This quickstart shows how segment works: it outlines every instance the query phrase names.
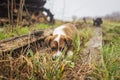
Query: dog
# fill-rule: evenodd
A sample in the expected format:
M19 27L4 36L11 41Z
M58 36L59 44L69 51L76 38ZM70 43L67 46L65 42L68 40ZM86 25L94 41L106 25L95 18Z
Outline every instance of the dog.
M51 49L53 54L52 58L55 59L61 55L62 55L63 50L64 52L65 46L67 48L65 53L68 55L73 55L73 41L76 36L77 36L77 31L78 33L76 26L70 23L68 23L63 25L62 25L54 29L52 35L48 36L45 40L45 42Z
M101 17L100 19L99 17L95 19L93 19L93 26L95 26L100 27L103 22Z

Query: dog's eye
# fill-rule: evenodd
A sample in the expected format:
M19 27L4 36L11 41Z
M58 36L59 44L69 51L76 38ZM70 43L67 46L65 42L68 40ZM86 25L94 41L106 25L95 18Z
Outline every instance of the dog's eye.
M51 51L54 51L58 48L55 47L50 48L53 50Z

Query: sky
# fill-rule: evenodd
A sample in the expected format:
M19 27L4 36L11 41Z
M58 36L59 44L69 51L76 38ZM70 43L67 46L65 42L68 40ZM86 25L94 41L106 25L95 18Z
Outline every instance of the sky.
M46 8L50 9L50 11L55 15L53 16L57 19L66 20L71 20L72 18L72 16L77 16L77 18L89 16L94 17L103 16L107 14L111 14L113 12L118 12L116 11L120 12L120 0L47 0L47 3L45 5Z

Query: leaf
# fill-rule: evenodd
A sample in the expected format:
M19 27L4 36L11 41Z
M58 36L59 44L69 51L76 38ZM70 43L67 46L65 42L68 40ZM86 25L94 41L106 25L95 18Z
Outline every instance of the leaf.
M68 61L67 62L68 66L72 68L74 68L75 64L74 62Z
M34 57L33 56L33 51L30 49L29 48L28 54L30 54L30 56Z

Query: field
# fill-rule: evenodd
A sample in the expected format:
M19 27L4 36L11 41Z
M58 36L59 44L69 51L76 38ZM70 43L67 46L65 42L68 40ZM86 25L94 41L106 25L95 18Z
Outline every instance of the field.
M101 27L98 27L92 26L92 22L80 24L78 27L79 32L77 33L79 34L74 41L74 47L75 47L73 56L64 56L64 52L63 50L63 55L56 60L54 62L51 58L51 54L48 52L48 48L44 47L44 49L39 48L37 44L35 47L36 52L32 51L33 50L29 48L27 53L26 54L22 54L24 51L19 54L21 54L19 57L15 58L12 57L12 54L2 55L1 53L0 58L0 80L120 80L120 31L120 23L112 21L105 20ZM7 39L11 37L19 36L23 34L27 34L35 30L42 29L54 28L58 26L59 25L64 24L59 22L54 25L42 24L38 24L28 27L22 27L18 26L15 28L10 28L10 27L6 25L6 27L0 28L0 40Z

